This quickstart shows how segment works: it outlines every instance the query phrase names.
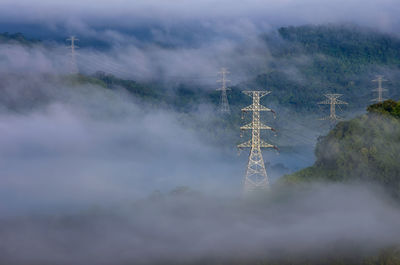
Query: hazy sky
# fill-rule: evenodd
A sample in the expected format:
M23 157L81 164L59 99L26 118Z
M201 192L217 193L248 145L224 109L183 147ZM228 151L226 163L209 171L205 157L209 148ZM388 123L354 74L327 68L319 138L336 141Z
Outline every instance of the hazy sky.
M92 26L101 27L123 27L130 28L140 26L150 26L156 24L161 24L166 27L189 22L218 24L219 23L228 23L233 20L244 20L249 21L261 29L267 28L271 25L282 25L314 23L347 22L355 23L389 31L396 32L399 24L398 14L400 10L400 3L396 0L278 0L250 0L246 1L210 0L197 1L193 0L174 0L170 1L158 0L117 0L113 1L97 0L72 0L68 1L60 0L3 0L0 4L0 21L9 23L43 25L52 30L63 28L68 30L81 31L89 30Z
M259 38L260 34L273 30L280 26L329 23L352 23L377 29L382 31L398 34L399 23L400 3L395 0L331 0L284 0L278 1L266 0L232 1L224 0L216 1L174 0L170 1L154 0L138 0L134 1L120 0L111 1L99 0L66 1L60 0L2 0L0 4L0 32L22 32L28 36L43 39L55 39L65 46L65 39L70 35L77 35L80 39L78 44L82 47L79 60L82 73L91 73L97 70L102 70L124 78L151 79L160 75L171 77L178 76L211 78L202 83L214 85L216 71L223 65L231 69L236 83L242 81L247 77L245 71L253 72L263 70L272 59L268 57L268 48ZM111 52L104 54L84 50L84 48L102 45L109 47ZM47 65L40 65L41 70ZM239 74L246 75L242 79ZM61 48L58 54L63 53Z

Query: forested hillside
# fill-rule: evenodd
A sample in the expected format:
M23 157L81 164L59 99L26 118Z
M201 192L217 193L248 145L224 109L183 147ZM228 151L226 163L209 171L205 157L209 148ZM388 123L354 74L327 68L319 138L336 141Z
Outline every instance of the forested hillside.
M368 107L368 113L352 120L341 122L326 136L320 137L315 152L317 160L314 165L298 172L292 175L287 176L283 179L288 182L311 181L317 180L324 181L336 181L343 182L360 181L373 184L381 184L396 197L400 198L400 166L399 162L400 156L400 102L389 100L382 103L375 104Z
M268 97L268 101L278 103L282 106L303 112L320 110L316 103L324 99L323 93L343 93L343 100L350 102L347 110L351 111L364 108L369 105L372 98L376 97L371 90L377 86L370 81L378 74L384 75L390 81L383 85L390 90L387 97L399 98L400 94L396 89L400 84L400 39L395 37L368 29L351 26L321 25L317 26L285 27L278 29L276 33L262 36L268 48L263 56L270 52L269 63L262 72L254 72L252 77L246 81L232 86L233 90L228 95L230 102L234 109L236 105L242 106L248 97L240 94L240 90L247 89L255 89L270 90L274 92ZM141 85L140 89L132 87L132 82L118 79L106 73L96 76L109 84L119 85L125 87L134 94L149 100L158 99L166 101L177 109L185 111L198 104L206 102L218 105L219 93L195 84L179 83L172 89L176 98L171 100L171 91L166 91L164 84L160 83Z
M16 33L12 34L5 32L7 33L0 33L0 44L9 43L9 44L16 43L24 45L31 45L35 43L39 43L41 41L34 39L28 39L21 33Z
M399 98L400 94L396 89L400 84L400 39L396 37L364 28L347 25L341 26L334 25L283 27L278 29L275 34L271 33L260 36L266 44L265 53L259 56L267 56L268 64L265 69L255 70L248 80L238 84L232 84L232 91L228 94L228 98L235 111L248 102L247 96L241 95L240 90L247 89L253 89L272 90L272 94L268 96L268 101L278 103L282 106L304 112L320 110L316 103L324 99L323 93L343 93L343 100L350 102L347 111L364 109L375 96L371 90L377 86L370 81L377 75L382 73L388 81L384 85L389 91L386 97ZM93 73L93 77L102 81L110 88L117 86L123 87L133 94L148 101L164 102L183 112L189 110L201 103L211 103L217 105L219 100L219 93L196 83L189 84L182 81L167 86L160 80L151 81L143 83L132 80L124 80L108 73ZM39 40L29 40L19 33L13 34L5 33L0 35L0 43L17 42L25 45L36 44Z
M326 116L329 110L316 104L324 99L324 93L343 93L342 100L350 103L337 113L343 117L354 117L354 112L363 111L376 96L371 90L378 85L370 81L378 74L383 74L388 81L383 84L389 91L383 95L396 99L400 98L400 94L397 88L400 86L400 40L396 37L364 28L349 26L322 25L318 26L285 27L261 37L266 44L264 56L268 57L268 64L265 69L254 73L247 81L232 85L227 97L231 107L231 115L222 116L217 114L210 115L205 124L194 118L189 126L198 131L208 139L221 145L232 146L240 142L238 128L242 123L240 109L250 103L250 98L240 92L245 89L272 90L271 94L262 99L262 104L275 108L280 108L276 121L267 115L262 117L279 132L273 140L284 152L285 146L302 145L313 145L313 137L302 131L306 127L321 131L324 122L318 122L316 118ZM166 107L190 116L204 105L218 106L219 102L220 92L196 83L177 82L172 85L159 80L144 82L123 79L104 72L61 78L66 82L79 85L85 84L98 85L102 89L115 90L124 89L142 104L158 107ZM19 104L17 98L13 100L7 99L5 106L18 111L18 108L34 107L48 101L48 95L42 96L41 87L35 88L33 82L25 93L34 95L32 99ZM18 34L2 34L3 38L10 40L17 39L23 43L36 43ZM45 76L44 80L50 80L54 83L54 78ZM300 130L296 132L291 123L295 121L294 127ZM2 80L6 83L13 82Z
M316 103L322 99L324 93L343 93L343 99L350 103L349 109L365 108L373 97L371 89L377 86L370 81L378 74L385 75L391 81L384 85L390 90L388 97L399 98L399 92L395 89L399 86L400 42L398 38L363 28L347 26L324 25L319 26L284 27L278 30L278 37L265 36L266 40L269 45L272 55L276 60L271 63L269 72L260 75L254 80L253 84L261 88L267 88L275 91L271 96L281 104L289 106L299 110L318 110Z

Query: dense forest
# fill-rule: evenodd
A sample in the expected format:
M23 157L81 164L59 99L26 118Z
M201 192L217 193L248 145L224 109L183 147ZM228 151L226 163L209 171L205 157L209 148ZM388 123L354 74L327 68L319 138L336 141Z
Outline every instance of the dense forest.
M283 27L272 33L261 37L266 44L266 54L270 53L268 66L264 72L254 72L253 76L241 83L233 84L228 92L228 98L231 108L231 115L221 116L217 114L209 117L208 124L196 123L190 124L216 143L228 146L240 142L238 128L243 122L240 109L250 103L250 98L240 92L249 89L271 90L273 92L261 101L263 105L285 109L286 113L278 113L278 120L274 121L268 115L264 116L278 131L278 137L273 139L284 151L287 145L304 145L293 138L293 129L287 124L295 115L298 126L308 127L324 133L324 122L316 122L318 116L322 117L328 115L328 109L316 103L324 100L324 93L343 93L342 99L350 104L342 108L338 107L339 116L352 118L357 113L362 112L376 96L372 90L378 84L371 82L377 74L382 74L390 81L383 84L390 91L384 97L399 98L400 94L397 88L400 84L400 42L398 38L368 29L353 26L323 25L321 26ZM191 113L202 104L211 104L214 108L218 108L220 92L191 83L182 82L167 88L163 81L143 83L130 80L124 80L105 72L98 72L89 77L80 75L81 82L93 82L98 79L107 89L124 88L136 97L151 105L166 106L182 113ZM310 141L309 137L305 135L305 141Z
M343 93L342 99L350 104L342 108L338 107L338 115L345 118L353 117L366 108L376 96L372 90L378 85L370 81L378 74L383 74L388 81L383 86L389 90L383 96L396 99L400 98L400 94L397 88L400 84L400 39L392 36L366 28L362 28L350 25L330 25L285 27L260 37L265 44L265 56L269 59L266 68L256 71L245 81L230 86L228 97L232 114L222 116L217 113L210 115L206 122L197 120L193 115L201 105L210 105L217 109L221 94L212 88L191 82L179 81L171 85L159 80L153 80L148 82L123 79L106 72L96 72L62 77L61 81L70 85L91 84L110 91L124 89L140 104L156 107L165 107L188 116L189 126L214 143L223 146L231 147L240 142L238 128L243 122L240 109L251 103L249 97L240 92L246 89L272 90L271 94L262 99L262 104L274 108L279 108L276 121L266 114L263 118L279 132L273 141L283 151L293 151L293 145L310 145L314 137L295 130L288 124L293 123L301 130L304 126L324 134L328 126L317 118L328 115L327 107L316 104L324 99L324 93ZM48 98L41 98L40 87L36 92L23 92L32 95L31 99L27 99L21 104L12 101L11 109L31 107L30 103L40 106L44 102L49 102ZM36 40L28 40L20 34L2 34L3 38L10 40L18 39L33 44ZM47 76L43 79L53 83L54 77Z
M302 170L294 174L284 177L285 181L289 182L316 181L314 180L348 182L361 181L365 183L378 184L382 185L395 197L400 198L400 181L399 177L400 173L399 157L400 149L400 102L396 102L392 100L387 101L369 106L367 114L361 116L351 120L338 123L335 128L325 136L319 138L315 152L317 160L313 166Z
M12 34L5 32L7 33L0 33L0 44L15 44L28 45L36 44L40 43L40 40L34 39L29 39L25 37L22 33L16 33Z
M273 93L268 97L268 101L277 103L281 106L288 107L294 110L304 112L319 110L317 103L323 99L323 93L343 93L343 99L351 103L347 111L362 109L369 104L374 95L371 90L377 85L370 81L378 74L385 75L389 82L384 84L389 90L387 97L398 98L400 94L396 88L400 83L400 39L389 35L364 28L352 26L323 25L318 26L284 27L277 30L276 34L271 33L262 37L271 56L266 69L259 72L254 72L253 77L241 83L232 86L228 98L234 110L247 103L247 96L241 95L240 90L251 89L271 90ZM208 102L217 105L219 100L219 93L194 84L180 83L173 88L173 99L169 91L166 91L163 83L155 83L139 84L133 81L123 80L106 73L96 73L95 77L103 81L109 86L116 85L124 87L137 96L150 100L164 100L170 105L182 111L187 111L200 103Z
M311 157L316 134L325 134L330 125L317 119L327 115L329 111L326 107L316 104L324 99L324 93L343 93L342 99L350 104L338 109L338 115L345 118L351 118L364 111L376 95L371 90L378 85L370 81L378 74L383 74L388 81L383 86L389 90L383 96L398 99L400 95L397 88L400 84L399 54L400 42L398 38L366 28L362 28L349 25L329 25L311 26L285 27L260 37L265 44L265 56L269 58L267 67L254 72L246 81L231 85L228 94L231 111L231 115L221 115L217 112L210 114L206 120L196 116L200 107L206 105L217 110L221 94L212 87L204 87L199 84L181 81L172 84L167 84L161 80L153 80L148 82L123 79L106 72L95 72L91 74L66 75L62 77L46 76L41 78L51 86L58 84L77 85L89 84L110 92L123 89L128 92L137 103L152 108L168 108L183 115L182 122L192 129L197 131L205 140L217 145L231 148L242 141L238 128L247 120L242 120L241 108L251 103L249 97L240 92L246 89L272 90L271 94L262 99L261 103L278 111L276 120L264 113L262 119L277 130L277 138L267 132L263 137L280 147L281 152L295 152L300 160L305 156ZM24 97L12 98L0 99L5 107L18 112L24 109L39 107L52 102L53 95L46 94L36 80L29 83L29 89L22 89ZM16 41L29 44L48 45L45 43L27 39L21 33L13 34L1 34L3 42ZM5 87L13 82L12 76L0 78L0 87ZM308 158L304 162L304 167L311 164ZM27 78L16 74L15 79ZM304 154L304 146L308 146L308 152ZM304 129L309 129L315 131L306 133Z
M390 96L397 99L399 95L396 89L398 85L400 60L400 39L367 29L350 26L325 25L321 26L285 27L278 29L278 38L265 37L274 58L280 59L272 62L270 72L258 75L252 83L258 87L270 89L275 92L271 96L281 104L293 107L298 110L317 110L316 102L320 101L324 93L341 93L346 101L350 102L349 109L355 109L369 105L369 101L372 97L371 89L377 85L370 82L378 74L386 75L390 82L385 85L391 90ZM286 69L293 69L291 72Z
M389 91L386 97L398 98L400 94L396 89L400 83L400 40L399 38L369 29L348 25L329 25L311 26L285 27L280 28L274 33L270 33L260 37L266 43L265 54L270 54L266 68L255 71L249 79L241 83L232 85L228 97L234 113L241 107L248 102L248 98L239 91L246 89L272 90L272 94L268 96L268 102L275 102L281 106L305 113L321 109L316 103L324 99L323 93L342 93L344 100L350 103L347 111L351 111L365 108L375 96L371 90L377 86L370 81L378 74L384 75L390 81L384 84ZM175 108L180 111L190 111L199 104L204 103L219 104L219 92L195 83L186 83L182 80L166 90L166 84L161 81L138 82L134 80L125 80L104 72L98 72L78 77L83 82L93 82L93 78L101 81L102 85L109 88L118 87L124 87L132 94L149 102L164 103ZM25 45L39 43L39 40L29 40L20 33L13 34L5 33L0 35L0 43L17 42Z

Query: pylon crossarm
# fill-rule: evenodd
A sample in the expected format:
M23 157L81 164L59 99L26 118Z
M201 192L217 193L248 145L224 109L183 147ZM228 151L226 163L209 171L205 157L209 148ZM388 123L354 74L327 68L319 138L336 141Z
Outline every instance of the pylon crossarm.
M258 93L258 94L260 98L265 96L271 93L271 91L241 91L245 94L251 97L252 97L254 93Z
M325 96L328 98L338 98L342 96L344 94L326 94Z
M348 103L341 100L337 100L336 99L335 104L342 104L347 105Z
M225 85L227 85L225 84L232 81L228 79L220 79L215 82L219 83L223 83Z
M263 148L273 148L277 150L279 149L274 145L268 143L261 139L260 140L260 147Z
M252 144L251 140L247 141L247 142L237 145L237 148L241 149L246 148L251 148Z
M372 80L374 82L384 82L388 81L388 80L380 78Z
M74 50L81 48L79 46L75 44L75 45L73 46ZM69 46L64 47L69 50L71 50L71 48L73 47Z
M331 101L329 100L325 100L323 101L316 103L318 104L331 104Z
M79 41L79 39L74 36L72 36L66 39L69 41L74 40L76 41Z
M242 108L243 113L244 112L257 111L267 111L271 112L275 114L275 113L276 112L271 109L261 105L257 106L253 105L250 105L244 108Z
M341 117L336 115L334 116L329 116L318 119L321 120L333 120L331 121L340 120L345 120Z
M388 91L388 90L384 88L380 89L379 88L377 89L372 89L372 91L379 92L380 91L385 92L383 91Z
M332 117L331 116L327 116L325 117L318 119L320 120L332 120ZM335 116L335 118L336 118L336 117Z
M259 125L255 125L252 121L252 123L250 123L246 125L240 127L241 130L249 130L258 129L262 129L274 131L276 130L271 127L266 125L265 125L261 123Z
M260 98L261 98L271 93L271 91L263 91L265 92L260 92Z
M377 98L370 100L373 102L377 102L384 101L387 99L385 98Z
M246 112L253 111L254 108L253 105L248 106L247 107L240 109L243 111L241 112Z
M273 128L264 124L260 123L261 124L257 127L260 129L270 130L274 132L275 132L277 131ZM254 127L255 129L255 126Z

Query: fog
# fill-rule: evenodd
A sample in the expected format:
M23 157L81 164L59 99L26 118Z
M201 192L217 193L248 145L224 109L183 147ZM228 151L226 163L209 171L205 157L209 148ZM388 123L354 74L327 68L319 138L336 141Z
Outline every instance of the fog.
M166 2L157 0L132 2L119 0L113 2L88 0L82 1L31 1L25 0L11 1L5 0L0 3L0 31L20 31L31 37L52 41L57 40L59 46L68 45L64 40L71 35L76 35L80 40L77 45L81 46L78 56L78 63L82 73L91 73L100 70L125 78L151 80L164 78L175 81L184 79L210 85L214 82L218 68L227 67L232 70L232 80L236 83L246 80L248 75L265 71L274 59L269 57L269 49L259 37L263 34L273 32L279 27L293 25L337 23L348 23L368 27L393 34L398 34L398 21L397 17L400 7L394 0L378 1L361 1L357 0L343 1L300 1L294 0L282 1L254 0L243 3L239 1L172 1ZM46 51L44 57L59 56L63 53L63 49L59 47L52 51L53 55ZM286 71L290 71L289 78L296 72L296 67L288 67ZM92 46L100 46L108 47L107 52L102 52Z
M38 1L20 0L15 1L3 0L1 4L1 19L8 22L23 24L36 24L43 25L52 30L57 30L64 27L76 31L86 31L91 25L100 27L108 25L113 26L131 27L135 25L145 24L149 25L162 23L167 27L186 21L199 21L204 24L217 21L223 21L227 22L245 18L257 24L271 24L269 25L344 22L352 22L391 31L397 31L398 25L397 14L400 8L397 1L393 0L378 1L374 0L363 1L357 0L343 1L339 0L331 1L324 1L310 0L306 1L294 0L277 1L263 0L253 0L244 2L223 0L219 1L210 0L204 1L171 1L167 2L158 0L142 1L130 1L118 0L113 2L88 0L82 1L52 1L42 0Z
M194 47L181 46L173 48L160 47L159 45L150 44L144 46L135 42L131 43L124 37L118 38L118 43L110 50L106 52L97 51L92 49L81 49L77 58L79 67L83 73L92 73L100 70L124 78L130 78L136 80L163 80L170 83L188 83L215 88L218 72L221 67L228 67L232 74L229 77L233 84L246 80L251 74L258 73L268 68L269 51L265 43L253 33L248 33L246 43L227 39L211 41L207 43L201 43Z
M2 133L0 140L1 198L9 203L0 206L0 211L7 215L14 212L53 209L62 206L86 207L90 204L138 198L145 196L155 190L164 190L183 185L197 187L202 190L212 190L224 187L225 191L240 185L240 165L231 164L239 161L235 153L228 155L217 147L204 143L204 138L182 123L183 115L164 108L155 109L139 103L125 91L112 91L96 86L63 86L61 80L45 81L38 78L18 82L14 80L2 90L3 97L2 104L7 108L0 113L0 126ZM20 96L7 95L7 90ZM206 171L204 165L210 166Z
M0 46L1 91L0 126L2 131L0 152L2 173L1 198L10 203L0 206L1 214L10 215L31 212L47 212L82 209L91 205L138 199L156 190L167 190L177 186L189 186L207 193L217 191L226 194L241 192L241 181L245 168L247 155L236 156L236 141L232 141L228 150L211 141L212 133L208 134L207 128L213 126L208 120L216 116L215 107L207 103L197 106L189 113L179 113L167 106L148 105L121 88L107 89L99 86L73 84L63 76L70 71L69 59L60 46L4 44ZM85 64L92 67L93 71L115 69L108 66L114 62L128 64L126 68L146 80L156 78L153 68L158 68L162 72L182 74L175 83L186 82L185 75L195 86L216 89L217 74L206 76L206 71L218 70L215 49L226 53L231 63L241 61L261 70L265 58L256 55L268 48L256 39L252 39L253 43L244 54L235 54L238 45L233 43L231 49L216 46L196 49L179 49L147 48L143 50L128 45L119 52L115 50L101 52L90 49L81 49L77 61L82 70ZM272 179L311 164L313 160L312 150L317 133L292 117L293 122L289 134L287 125L289 110L273 105L283 115L278 123L282 125L282 144L289 146L298 143L309 147L303 154L298 152L277 154L273 152L265 153ZM230 139L236 139L239 133L222 131L216 131ZM197 79L191 77L189 64L195 69L202 69ZM149 63L139 63L135 58L141 58ZM198 132L193 129L200 126L204 129ZM137 67L142 67L143 71L138 73ZM240 76L246 79L251 73ZM271 133L271 141L275 140Z
M291 0L279 1L257 0L245 1L112 1L55 1L3 0L0 4L0 31L21 31L29 37L44 39L39 43L25 45L11 42L0 45L0 264L135 264L184 263L255 262L263 259L293 263L321 258L364 257L377 254L382 249L399 245L400 209L379 187L362 183L309 183L303 186L282 185L279 178L283 175L308 166L314 162L313 150L317 137L327 131L317 120L323 111L304 116L265 98L262 103L278 112L277 120L265 114L266 123L278 129L278 138L271 134L262 135L269 143L282 145L282 153L264 152L268 173L274 185L268 194L246 198L242 193L242 182L248 154L236 155L237 133L220 128L210 131L219 117L214 106L207 102L201 102L186 112L180 112L164 103L147 102L118 86L107 87L77 82L67 75L72 71L66 37L75 34L79 39L76 60L80 73L90 75L100 71L122 78L160 86L172 94L182 84L204 91L217 89L218 70L222 67L230 68L230 85L245 89L269 89L251 86L253 78L274 68L296 83L302 84L306 81L299 68L312 63L314 58L303 53L289 58L275 58L264 38L266 33L277 46L285 44L275 33L279 26L328 23L346 23L370 27L379 31L397 35L400 4L393 0L379 1L299 1ZM216 144L212 137L232 139L228 147ZM398 69L377 68L395 80ZM360 114L360 109L345 117Z
M209 262L255 261L262 259L277 261L297 261L318 259L322 257L343 258L366 257L376 254L383 248L399 244L398 228L400 217L399 207L378 188L359 183L337 184L318 183L297 187L283 187L278 182L267 196L248 198L241 196L241 183L247 155L239 157L206 141L204 136L187 126L187 116L162 106L155 108L140 101L122 89L110 90L95 85L72 85L61 78L26 74L22 79L9 76L2 88L2 109L0 113L0 173L0 197L3 202L0 206L0 261L7 264L121 264L132 263L139 264ZM199 112L193 111L190 117L213 115L211 106L204 105ZM298 124L295 128L310 137L311 133ZM269 153L265 156L270 160L274 155Z
M244 81L250 76L268 69L268 65L272 60L265 42L260 37L252 25L245 22L238 21L235 25L230 25L234 39L227 37L212 39L205 41L206 33L199 34L200 40L195 39L193 45L179 42L167 47L163 45L170 45L174 36L166 36L163 32L157 33L151 43L132 35L128 35L118 31L106 31L99 34L107 39L108 49L102 49L91 43L85 45L77 50L75 59L80 73L91 74L100 71L122 78L148 82L161 81L174 85L181 83L188 83L215 89L218 72L221 67L228 67L232 74L230 77L231 85ZM65 74L71 72L71 59L67 41L62 41L26 46L13 43L0 45L0 71L6 73L38 73ZM82 42L87 41L90 37L77 35ZM95 42L101 41L101 37L98 38ZM81 41L77 41L79 47ZM65 40L67 35L63 35Z
M358 184L354 185L313 184L307 187L288 189L276 189L266 197L247 201L234 196L205 196L195 192L158 193L149 198L130 205L123 204L109 209L97 207L79 214L52 217L40 216L3 220L0 230L2 240L0 244L0 261L9 264L122 264L133 263L137 264L182 263L231 264L243 260L247 263L262 260L289 262L293 264L322 259L340 260L366 258L377 254L380 249L398 244L400 235L398 229L400 214L398 207L394 205L376 189Z

